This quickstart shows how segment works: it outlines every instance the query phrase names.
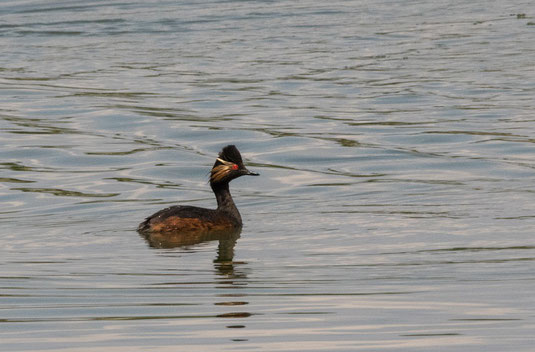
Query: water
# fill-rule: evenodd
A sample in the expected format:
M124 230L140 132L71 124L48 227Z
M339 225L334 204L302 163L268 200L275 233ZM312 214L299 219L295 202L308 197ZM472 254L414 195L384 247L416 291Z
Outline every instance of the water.
M531 2L337 1L191 1L29 1L3 2L0 6L0 249L0 337L4 351L255 351L531 351L535 317L535 240L532 235L535 222L535 68L535 15ZM232 143L238 145L250 169L261 173L261 177L238 179L230 185L245 222L241 237L166 248L153 248L134 230L140 221L155 211L175 203L213 207L215 202L205 179L220 147Z

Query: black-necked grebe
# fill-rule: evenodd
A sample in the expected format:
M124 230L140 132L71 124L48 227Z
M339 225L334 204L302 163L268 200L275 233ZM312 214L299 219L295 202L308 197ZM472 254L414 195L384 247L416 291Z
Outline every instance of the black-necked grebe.
M217 209L209 209L192 206L173 206L159 211L145 219L138 227L138 231L142 233L167 233L178 234L182 233L187 234L205 232L215 232L234 231L242 228L242 220L239 212L231 196L229 189L229 182L234 179L244 175L258 176L258 174L250 171L244 166L240 153L234 145L228 145L222 149L212 168L210 176L210 185L217 199Z

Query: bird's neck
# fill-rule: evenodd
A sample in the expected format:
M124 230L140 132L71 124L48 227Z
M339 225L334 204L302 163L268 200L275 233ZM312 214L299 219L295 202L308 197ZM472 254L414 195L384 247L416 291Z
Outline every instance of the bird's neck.
M236 219L241 226L242 223L241 216L233 200L230 192L228 183L215 183L217 184L212 183L211 186L214 193L216 197L217 203L217 210L227 213Z

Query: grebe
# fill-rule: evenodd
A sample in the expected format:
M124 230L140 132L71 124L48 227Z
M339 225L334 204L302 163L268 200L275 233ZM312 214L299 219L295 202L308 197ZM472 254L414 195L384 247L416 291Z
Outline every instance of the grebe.
M242 219L229 191L229 181L244 175L256 176L260 175L249 171L244 165L239 150L233 145L228 145L222 149L211 170L209 182L217 201L217 209L209 209L192 206L172 206L159 211L145 219L138 227L138 232L146 234L175 234L173 235L218 232L234 231L241 230L242 224Z

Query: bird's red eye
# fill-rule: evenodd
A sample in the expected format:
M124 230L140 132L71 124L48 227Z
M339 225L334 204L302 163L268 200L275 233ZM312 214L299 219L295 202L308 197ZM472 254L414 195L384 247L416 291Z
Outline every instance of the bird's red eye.
M238 170L238 165L237 164L233 164L232 166L232 170Z

